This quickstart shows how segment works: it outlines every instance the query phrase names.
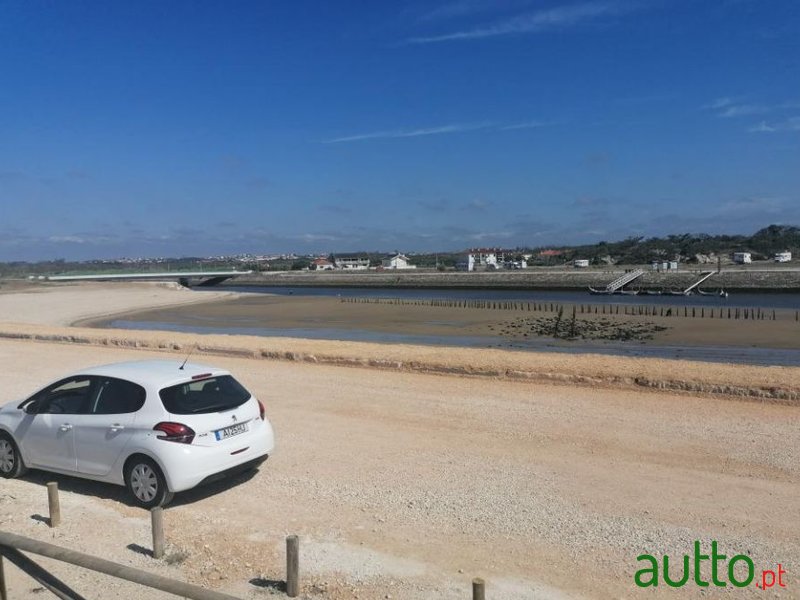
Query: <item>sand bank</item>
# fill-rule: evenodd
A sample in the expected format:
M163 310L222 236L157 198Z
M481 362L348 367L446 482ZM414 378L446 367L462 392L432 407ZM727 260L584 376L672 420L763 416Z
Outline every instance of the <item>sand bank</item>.
M624 309L632 311L640 306L611 306L592 304L590 300L580 305L540 302L489 302L489 308L401 303L395 304L385 301L352 302L330 297L248 295L194 304L189 311L183 306L169 307L117 315L112 319L90 319L79 324L106 326L116 319L143 321L157 328L159 323L214 328L339 330L443 337L495 337L495 344L513 344L535 337L542 328L536 326L537 319L552 320L563 307L563 318L559 333L565 337L569 334L569 324L574 306L579 324L584 324L586 329L627 332L631 334L630 341L656 345L720 346L789 349L800 348L800 323L794 310L780 309L773 311L761 311L762 320L744 319L744 310L718 306L681 308L677 306L649 306L658 310L656 314L624 314ZM642 329L650 331L651 335L638 335ZM621 311L610 315L612 309Z
M174 283L125 282L105 283L82 282L73 284L19 284L0 287L0 321L68 326L78 320L148 309L230 298L237 295L233 292L205 292L201 295Z

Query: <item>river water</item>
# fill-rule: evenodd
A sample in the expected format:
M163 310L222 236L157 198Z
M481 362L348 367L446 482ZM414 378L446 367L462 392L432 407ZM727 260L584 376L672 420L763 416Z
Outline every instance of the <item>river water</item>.
M338 297L391 298L418 299L487 300L535 301L559 303L608 304L690 306L715 306L777 308L800 310L800 293L752 293L732 294L728 297L695 295L687 296L664 295L660 296L640 295L636 296L616 295L610 296L592 295L587 292L563 291L468 289L439 289L323 287L233 286L223 286L209 289L282 295ZM204 288L193 288L199 291Z
M646 345L639 342L586 342L574 343L548 338L534 338L526 340L510 340L497 336L464 336L452 335L444 336L383 332L355 329L321 328L281 328L229 326L205 326L119 319L107 323L109 327L136 330L156 330L203 334L223 334L334 340L363 342L507 349L519 351L542 351L575 354L601 354L619 356L691 360L696 361L773 366L800 366L800 349L780 349L747 347Z

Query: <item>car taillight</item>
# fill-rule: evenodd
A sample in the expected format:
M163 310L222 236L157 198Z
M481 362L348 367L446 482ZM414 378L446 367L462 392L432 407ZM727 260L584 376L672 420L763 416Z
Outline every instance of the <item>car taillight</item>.
M257 400L259 407L259 411L261 420L264 421L265 419L265 408L263 404L260 400Z
M191 444L195 436L195 432L187 426L179 423L171 422L159 422L153 429L162 433L164 435L157 435L157 438L162 440L180 443Z

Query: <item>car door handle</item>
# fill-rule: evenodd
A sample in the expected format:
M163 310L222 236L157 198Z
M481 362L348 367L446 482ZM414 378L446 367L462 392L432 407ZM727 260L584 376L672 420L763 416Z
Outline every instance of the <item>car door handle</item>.
M72 424L64 423L66 424L62 424L59 429L61 431L69 431L73 429L73 428Z
M119 424L113 424L110 428L111 433L112 432L116 432L124 430L125 428L123 425Z

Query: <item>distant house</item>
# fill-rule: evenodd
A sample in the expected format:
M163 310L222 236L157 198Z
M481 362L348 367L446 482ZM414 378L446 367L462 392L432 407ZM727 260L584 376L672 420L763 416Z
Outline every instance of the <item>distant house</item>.
M335 270L335 265L328 260L323 258L313 260L309 266L309 270Z
M589 266L589 260L587 259L575 259L573 264L575 268L588 268Z
M368 257L361 255L342 255L334 258L336 268L346 270L369 270L370 262Z
M507 259L506 255L515 254L511 251L509 251L498 248L474 248L469 250L469 253L473 255L476 268L481 267L485 269L494 269L498 268L498 265L504 263Z
M651 262L652 269L658 271L677 270L679 266L678 261L661 261L657 260Z
M399 253L395 255L382 260L382 267L385 269L415 269L416 265L410 264L408 257Z
M521 260L519 251L496 248L472 248L459 256L456 265L457 270L467 271L480 270L495 270L502 267L512 269L527 268L527 262L525 259Z
M774 261L778 263L790 262L792 259L792 253L787 251L788 252L779 252L774 255Z
M733 262L739 264L748 264L752 262L752 254L749 252L733 252Z
M457 258L456 265L456 270L470 272L475 270L475 259L473 253L464 253Z

